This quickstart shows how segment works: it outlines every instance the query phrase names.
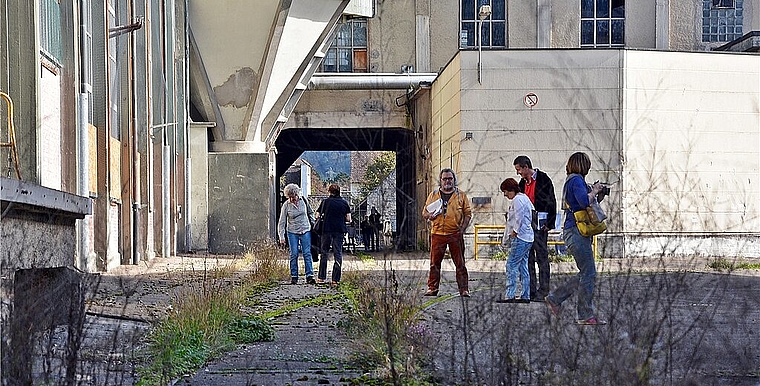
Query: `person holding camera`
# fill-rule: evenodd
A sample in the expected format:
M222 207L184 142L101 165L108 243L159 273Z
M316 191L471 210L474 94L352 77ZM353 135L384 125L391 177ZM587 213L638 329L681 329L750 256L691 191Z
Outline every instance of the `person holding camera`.
M566 165L567 176L563 190L563 207L565 214L565 219L563 231L563 238L569 252L573 257L579 270L578 274L568 280L548 295L544 299L552 315L558 316L563 302L577 292L577 323L581 325L603 325L607 322L596 317L592 298L595 284L596 270L592 245L592 237L582 236L578 229L573 213L585 209L604 187L599 181L593 185L588 185L584 180L591 167L591 162L589 156L582 152L575 152L569 159Z
M533 168L530 158L524 155L520 155L514 159L513 164L518 175L522 177L519 183L520 190L528 197L535 208L536 216L534 223L534 239L528 257L528 268L530 280L530 299L541 302L550 291L550 266L548 252L548 231L553 229L556 221L556 198L553 183L549 176L541 170ZM536 265L538 265L538 278L536 274Z

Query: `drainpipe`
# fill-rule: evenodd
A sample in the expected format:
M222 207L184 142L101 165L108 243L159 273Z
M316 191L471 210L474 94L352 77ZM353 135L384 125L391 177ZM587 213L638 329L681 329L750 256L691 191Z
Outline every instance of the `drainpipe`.
M88 131L89 103L89 97L87 92L79 92L77 136L77 149L78 181L77 194L83 197L90 197L89 190L89 136ZM92 215L86 215L79 223L77 230L77 236L79 244L79 269L89 273L89 232Z
M185 240L185 247L186 251L192 250L192 206L190 194L191 192L190 188L192 183L191 169L190 140L190 120L189 116L190 106L190 94L188 62L189 55L189 30L188 19L189 15L188 8L188 1L185 1L183 7L184 14L183 17L183 30L185 34L183 49L183 66L184 94L185 98L184 109L184 147L185 161L184 165L185 169L184 198L184 218Z
M135 69L137 65L135 55L137 51L135 36L130 36L131 50L129 54L130 58L130 68L128 73L130 85L131 93L130 119L131 141L130 164L131 162L131 219L132 227L131 231L132 249L132 265L138 265L141 258L140 247L140 230L139 215L141 196L141 187L138 182L140 173L138 158L139 160L138 144L136 108L137 104L137 93L135 85ZM135 5L133 0L130 4L130 14L134 16L135 10ZM140 27L143 22L140 20Z
M167 135L164 133L164 142L162 154L162 210L163 230L162 234L163 238L162 245L162 256L166 258L170 257L171 231L170 223L171 207L171 191L170 164L171 148L168 143Z

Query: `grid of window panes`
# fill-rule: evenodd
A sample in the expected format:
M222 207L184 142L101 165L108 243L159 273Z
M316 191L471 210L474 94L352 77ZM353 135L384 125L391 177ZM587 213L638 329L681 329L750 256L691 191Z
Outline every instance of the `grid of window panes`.
M702 42L728 42L740 37L743 35L743 0L703 0L703 15L702 38Z
M56 64L60 64L62 47L60 33L61 26L60 17L60 6L58 0L40 0L40 45L42 53Z
M476 47L476 30L479 26L481 30L481 47L506 47L506 0L461 0L460 17L461 22L460 33L460 48ZM484 19L481 26L479 22L479 10L482 5L491 5L491 13L488 17Z
M320 71L327 72L368 72L367 43L367 18L353 18L344 20L338 27L339 29L333 42L323 59Z
M617 47L624 46L625 42L625 0L581 0L581 47Z

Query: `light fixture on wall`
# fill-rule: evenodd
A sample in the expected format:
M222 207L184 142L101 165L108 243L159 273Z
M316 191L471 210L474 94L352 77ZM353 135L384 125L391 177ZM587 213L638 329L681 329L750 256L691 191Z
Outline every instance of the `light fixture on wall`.
M483 21L488 18L491 14L491 6L487 4L480 6L478 17L479 17L479 23L478 30L476 35L478 48L478 62L477 73L478 83L482 84L481 76L482 68L481 60L482 46L482 31Z

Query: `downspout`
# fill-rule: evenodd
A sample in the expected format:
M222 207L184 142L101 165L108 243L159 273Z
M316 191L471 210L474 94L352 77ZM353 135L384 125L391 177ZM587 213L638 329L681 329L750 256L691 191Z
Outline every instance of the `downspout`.
M172 189L170 171L170 151L169 140L167 131L168 125L163 127L162 132L162 224L163 228L162 235L162 256L166 258L170 257L171 231L171 224L170 220L171 210L171 193ZM168 105L169 101L169 91L166 82L166 78L164 77L163 97L164 99L164 109L163 114L165 123L169 118L169 109ZM166 4L162 2L160 6L160 15L164 32L166 31ZM163 70L164 74L168 71L165 50L162 53Z
M163 230L162 234L163 238L162 243L162 256L166 258L170 257L171 232L170 213L171 215L170 201L171 197L170 172L170 153L171 149L168 143L168 138L164 128L164 141L162 155L162 210Z
M88 86L85 82L83 68L91 64L84 61L90 55L83 55L80 51L79 80L80 88L79 93L77 135L77 166L78 170L77 177L77 195L90 198L89 185L89 132L88 127L89 119L89 101ZM92 215L86 215L78 224L77 228L78 252L78 269L89 273L89 256L90 252L89 235L92 219ZM88 27L84 24L91 19L86 16L89 11L86 1L79 1L79 22L80 26L79 41L80 50L88 46L83 41L86 37L85 29Z
M141 188L138 182L138 178L140 174L138 158L139 160L136 114L137 96L135 80L135 71L136 65L135 53L137 52L136 45L136 39L133 34L129 36L131 48L129 64L130 68L128 72L131 92L130 118L131 144L132 148L130 153L131 169L130 173L131 179L131 219L132 227L131 231L132 249L132 265L138 265L141 258L140 253L140 232L139 215L141 196L140 190ZM130 2L130 15L134 15L135 9L134 0Z
M89 188L89 137L88 128L89 106L89 94L86 92L79 92L77 136L77 149L78 181L77 194L83 197L90 197ZM79 223L77 230L77 236L79 244L78 256L79 258L79 269L85 272L89 272L89 253L90 249L89 240L89 231L91 224L91 215L86 215ZM84 83L80 86L84 89Z
M183 70L184 98L184 110L183 114L184 118L184 143L185 160L184 209L185 247L187 252L192 250L192 224L191 222L192 210L190 194L190 188L192 181L191 171L192 161L190 154L190 122L189 115L190 107L189 72L188 68L189 48L188 1L184 1L183 8L184 15L183 22L183 29L185 36L183 48Z

